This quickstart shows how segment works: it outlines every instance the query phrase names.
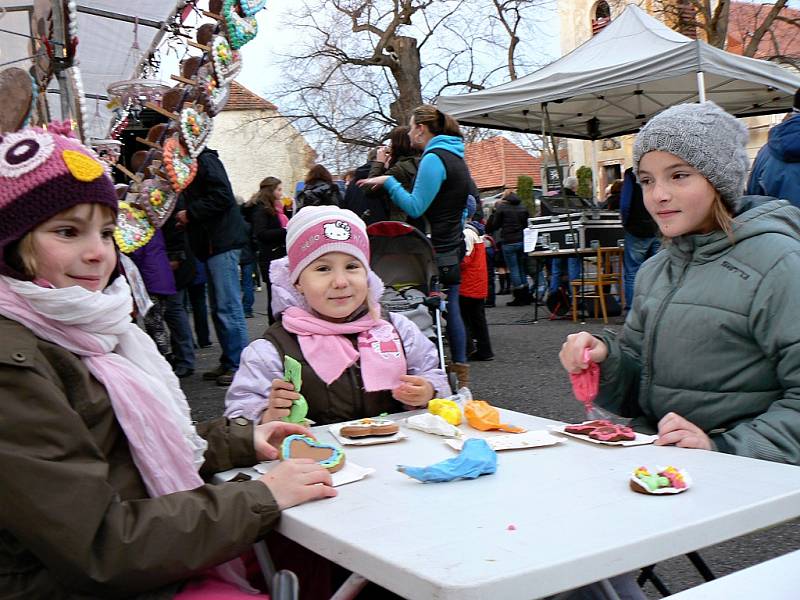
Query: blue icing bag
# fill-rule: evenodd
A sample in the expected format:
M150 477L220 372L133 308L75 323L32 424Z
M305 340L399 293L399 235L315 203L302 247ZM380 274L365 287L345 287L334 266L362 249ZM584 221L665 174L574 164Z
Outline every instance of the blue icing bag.
M466 440L458 456L426 467L415 467L398 465L397 469L407 475L424 483L429 482L446 482L461 479L474 479L482 475L495 473L497 466L497 454L482 438L471 438Z

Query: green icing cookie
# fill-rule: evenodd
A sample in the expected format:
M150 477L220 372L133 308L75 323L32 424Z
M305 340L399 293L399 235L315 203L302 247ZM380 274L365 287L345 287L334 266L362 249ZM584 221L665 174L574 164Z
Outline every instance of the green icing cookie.
M285 354L284 361L284 380L293 384L295 391L300 392L302 385L301 364L295 359ZM281 420L292 423L304 423L308 410L308 403L301 394L300 398L294 401L290 410L290 414Z

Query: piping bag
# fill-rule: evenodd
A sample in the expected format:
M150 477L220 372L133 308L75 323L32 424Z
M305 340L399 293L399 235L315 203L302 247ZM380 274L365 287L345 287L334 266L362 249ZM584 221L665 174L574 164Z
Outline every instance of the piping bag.
M284 380L293 384L295 391L299 393L302 386L302 378L301 374L302 370L301 364L295 359L286 354L284 357ZM308 410L307 402L301 394L298 399L293 401L289 415L282 418L282 421L298 424L304 424Z
M614 423L627 423L628 420L595 406L593 401L598 397L600 382L600 369L599 365L590 359L590 349L586 347L583 354L584 361L588 363L588 368L578 373L569 373L571 381L573 393L577 400L583 404L585 408L587 420L608 420Z
M500 423L500 415L498 410L487 402L478 400L480 401L468 401L464 406L464 412L467 421L470 426L481 431L498 430L505 431L511 433L521 433L527 431L523 428L519 427L510 424Z
M434 482L447 482L459 479L474 479L482 475L495 473L497 466L497 454L483 438L469 438L465 442L458 456L424 467L417 467L398 465L397 470L423 483Z

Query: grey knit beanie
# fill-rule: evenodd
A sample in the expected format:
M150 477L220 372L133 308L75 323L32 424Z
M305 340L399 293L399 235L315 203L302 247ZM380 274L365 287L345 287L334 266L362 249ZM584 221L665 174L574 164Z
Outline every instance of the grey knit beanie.
M745 125L714 103L709 101L703 103L683 104L672 107L654 116L641 130L635 140L633 156L633 169L638 178L639 162L644 154L651 151L664 151L679 157L700 172L720 194L723 200L731 209L735 209L737 200L742 196L749 165L746 146L749 135Z

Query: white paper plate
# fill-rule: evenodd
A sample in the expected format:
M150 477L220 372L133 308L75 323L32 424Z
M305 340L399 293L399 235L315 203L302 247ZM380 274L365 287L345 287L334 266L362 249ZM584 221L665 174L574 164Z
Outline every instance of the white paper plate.
M335 439L342 445L362 446L396 442L407 438L406 434L399 429L397 433L390 435L355 438L349 438L340 434L341 428L357 421L352 422L338 423L329 426L328 430Z
M332 480L333 488L360 480L368 475L374 473L376 469L363 467L346 459L344 468L332 474ZM259 463L252 468L260 474L265 474L281 461L272 461Z
M483 438L492 449L496 451L522 449L549 446L561 443L561 439L544 430L537 430L518 434L512 434L492 436ZM465 439L449 439L444 442L455 450L460 451L464 445Z
M630 481L639 487L645 494L652 495L678 494L687 491L692 485L692 480L690 475L683 469L678 469L682 476L686 484L686 488L660 488L654 491L650 490L642 481L636 478L635 474L631 474ZM668 467L666 466L658 466L654 469L645 466L650 473L657 473L662 471Z
M651 444L658 439L658 435L648 435L637 433L634 440L612 441L603 441L594 439L587 436L566 432L564 428L572 424L565 425L556 425L549 427L552 431L584 441L600 445L619 446L634 446Z

